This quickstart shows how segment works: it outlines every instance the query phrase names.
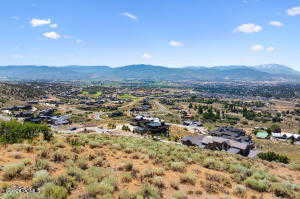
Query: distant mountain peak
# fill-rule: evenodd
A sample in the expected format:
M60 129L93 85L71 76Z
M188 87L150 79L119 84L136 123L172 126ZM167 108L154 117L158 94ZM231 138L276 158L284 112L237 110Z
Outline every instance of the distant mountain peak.
M294 75L299 75L300 73L300 72L289 67L284 65L276 64L266 64L262 65L254 66L254 68L258 70L263 72L267 72L273 74L277 74Z

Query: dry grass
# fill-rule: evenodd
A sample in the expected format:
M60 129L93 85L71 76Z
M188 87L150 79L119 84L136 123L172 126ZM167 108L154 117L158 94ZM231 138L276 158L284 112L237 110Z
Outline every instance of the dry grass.
M43 190L40 194L45 197L53 197L65 199L66 195L76 198L196 198L223 198L229 195L233 198L259 197L262 190L266 198L274 198L276 194L290 197L296 196L300 179L299 171L276 163L267 163L263 161L244 158L240 156L234 156L219 152L215 152L162 143L153 141L127 137L115 137L103 135L87 134L81 135L66 135L56 136L54 141L47 143L37 140L32 143L29 151L24 147L17 147L13 145L7 148L1 147L2 156L0 160L0 165L4 166L0 173L2 183L0 189L4 192L15 185L24 187L37 188ZM285 180L279 176L278 169L292 177ZM22 158L17 160L14 156L16 149L22 154ZM260 182L267 182L269 187L261 189ZM284 189L280 189L280 184L288 182L290 184L284 184ZM234 179L237 175L241 177L238 182ZM254 168L262 168L258 171Z

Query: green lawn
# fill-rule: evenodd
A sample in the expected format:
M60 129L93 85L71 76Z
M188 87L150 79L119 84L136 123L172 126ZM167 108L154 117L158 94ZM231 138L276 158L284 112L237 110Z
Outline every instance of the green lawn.
M82 91L81 94L84 95L96 98L102 95L103 94L99 91L95 93L91 93L87 91Z
M139 98L137 97L136 97L130 94L122 94L124 95L119 95L120 100L121 99L125 99L123 100L128 99L135 100Z

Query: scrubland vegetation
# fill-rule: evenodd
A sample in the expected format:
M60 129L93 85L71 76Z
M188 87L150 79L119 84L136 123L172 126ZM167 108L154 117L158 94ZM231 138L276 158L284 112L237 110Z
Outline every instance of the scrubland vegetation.
M2 155L0 159L0 171L1 181L0 186L1 198L7 199L22 198L38 198L61 199L70 198L74 199L85 198L117 198L122 199L133 198L180 198L264 198L268 199L275 198L285 198L296 199L300 197L300 190L299 183L300 179L299 170L299 165L295 164L287 165L255 159L251 159L230 155L225 153L186 147L181 145L169 144L143 139L92 134L79 134L77 135L56 135L49 141L45 141L42 136L20 143L12 144L1 147ZM19 188L25 189L30 193L18 193Z

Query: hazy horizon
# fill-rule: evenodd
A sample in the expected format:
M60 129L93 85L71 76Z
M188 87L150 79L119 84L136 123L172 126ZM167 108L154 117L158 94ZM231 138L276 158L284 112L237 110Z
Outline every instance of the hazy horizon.
M300 72L300 69L295 68L291 66L289 66L282 64L272 63L268 63L270 64L251 65L223 65L205 66L198 65L190 66L170 66L162 65L144 64L138 64L120 65L116 66L106 65L99 65L101 64L95 65L78 65L74 64L66 65L48 65L44 64L40 65L31 64L17 65L0 65L0 67L19 66L30 66L43 67L41 66L50 67L69 67L73 66L86 67L102 67L119 68L129 66L142 65L146 65L159 67L174 68L179 68L198 67L202 67L211 68L216 67L237 66L254 67L268 65L281 65L295 70Z

